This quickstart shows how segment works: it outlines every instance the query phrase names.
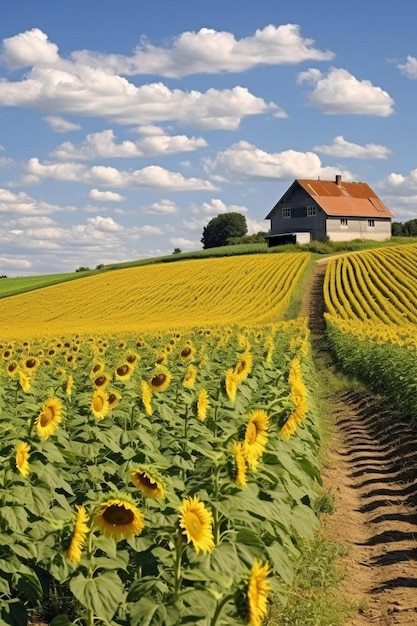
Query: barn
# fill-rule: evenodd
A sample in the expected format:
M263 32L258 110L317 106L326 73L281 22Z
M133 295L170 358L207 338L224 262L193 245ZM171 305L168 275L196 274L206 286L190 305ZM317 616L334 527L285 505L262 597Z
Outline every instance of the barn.
M334 181L315 179L296 179L293 183L265 218L271 220L271 227L267 237L269 247L286 243L304 243L311 240L345 241L357 239L386 240L391 237L391 221L394 216L368 184L361 182L344 182L341 175L336 175Z

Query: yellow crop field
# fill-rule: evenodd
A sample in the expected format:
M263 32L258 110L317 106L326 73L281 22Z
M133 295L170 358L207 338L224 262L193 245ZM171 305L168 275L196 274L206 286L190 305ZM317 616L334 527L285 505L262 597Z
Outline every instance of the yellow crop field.
M336 257L328 262L325 279L324 294L327 310L330 315L345 319L379 322L390 325L417 324L417 244L411 244L388 248L384 248Z
M136 331L157 332L162 330L213 325L269 323L280 319L309 260L309 254L264 254L200 260L190 260L169 264L160 264L116 270L0 300L0 334L7 338L53 336L62 333L122 332Z

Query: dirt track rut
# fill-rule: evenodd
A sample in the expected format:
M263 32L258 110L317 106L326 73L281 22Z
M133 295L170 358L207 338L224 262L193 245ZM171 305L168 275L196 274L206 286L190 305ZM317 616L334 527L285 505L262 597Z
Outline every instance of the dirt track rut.
M360 605L359 614L350 620L349 626L417 626L417 428L412 426L381 399L367 393L349 391L336 398L333 414L333 442L323 473L325 486L335 497L336 513L325 518L325 532L331 538L345 542L349 553L343 560L346 569L345 592L348 599ZM323 318L322 288L325 265L318 263L310 295L310 329L316 350L326 350L323 340Z

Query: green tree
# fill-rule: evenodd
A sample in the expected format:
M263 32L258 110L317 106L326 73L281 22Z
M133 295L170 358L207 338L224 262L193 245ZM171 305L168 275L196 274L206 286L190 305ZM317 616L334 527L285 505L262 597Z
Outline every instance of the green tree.
M391 226L391 230L392 236L403 236L405 235L404 228L404 224L399 222L393 222Z
M245 216L239 213L233 212L219 214L217 217L210 220L203 230L203 235L201 240L204 249L228 245L228 240L231 238L241 237L247 234L247 225Z

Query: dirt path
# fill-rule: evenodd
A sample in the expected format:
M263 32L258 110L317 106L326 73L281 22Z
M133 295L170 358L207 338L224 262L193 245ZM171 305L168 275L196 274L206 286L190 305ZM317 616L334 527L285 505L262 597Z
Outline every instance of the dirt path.
M370 394L350 391L337 398L333 414L334 429L332 443L323 471L324 487L334 495L336 512L325 519L325 532L329 538L346 542L349 554L342 560L346 570L345 591L346 597L360 606L359 614L350 620L349 626L408 626L417 625L417 429L412 427L381 400ZM321 319L324 305L322 301L322 287L324 263L317 266L310 295L310 328L315 349L324 350Z

